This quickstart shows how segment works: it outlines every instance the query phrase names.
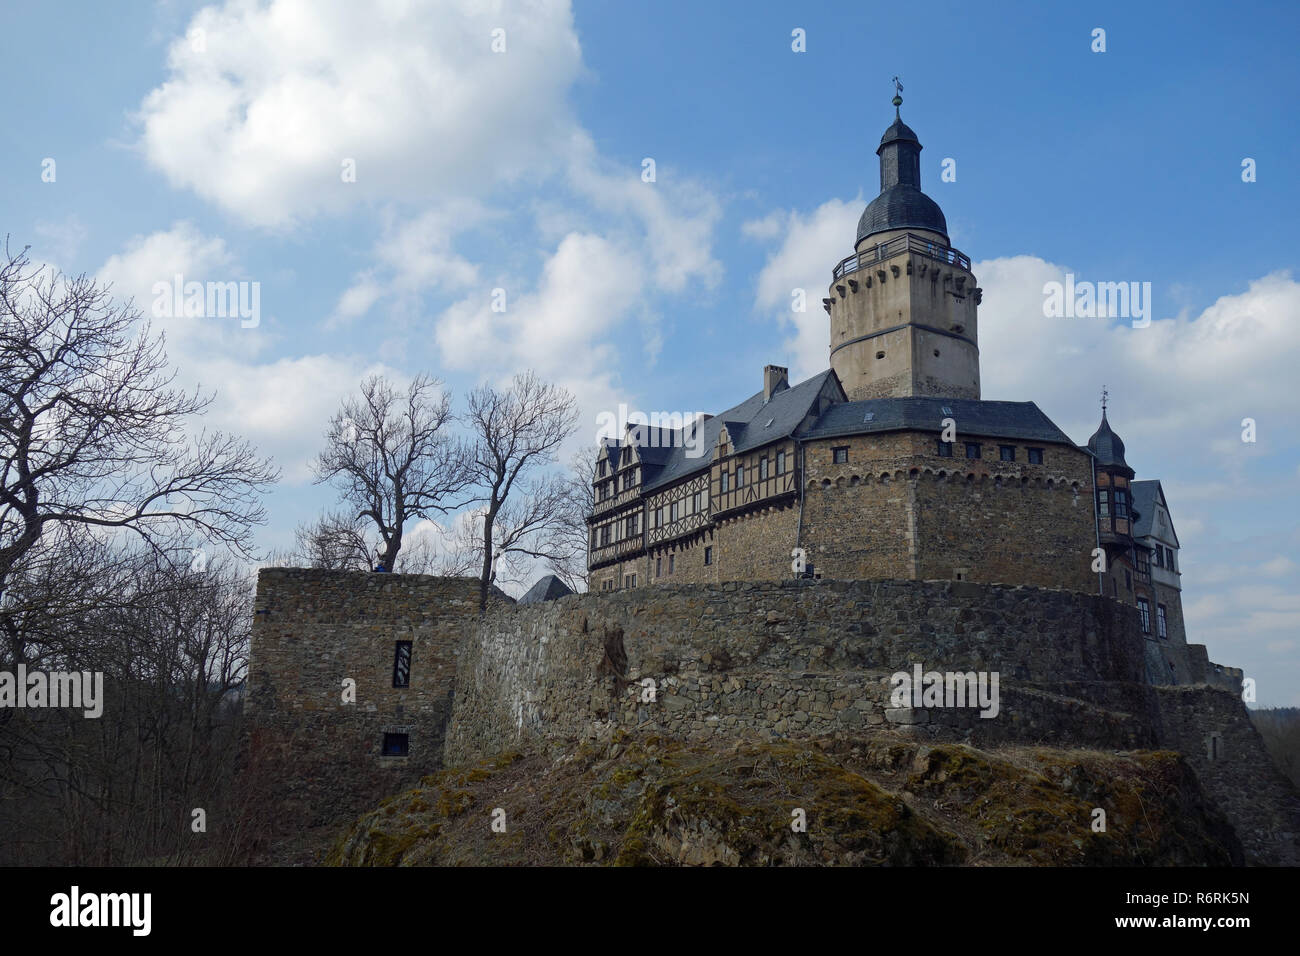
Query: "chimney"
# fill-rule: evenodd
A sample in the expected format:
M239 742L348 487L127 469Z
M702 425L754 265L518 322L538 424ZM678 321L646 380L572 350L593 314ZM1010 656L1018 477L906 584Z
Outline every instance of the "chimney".
M767 365L764 369L764 383L763 387L764 401L768 401L778 392L789 387L788 382L788 368L772 365Z

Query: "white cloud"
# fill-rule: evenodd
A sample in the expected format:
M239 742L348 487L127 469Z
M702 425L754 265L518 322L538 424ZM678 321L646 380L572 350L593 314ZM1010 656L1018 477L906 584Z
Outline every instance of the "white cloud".
M165 333L168 358L178 368L181 383L217 395L201 424L247 437L282 466L285 481L296 485L310 480L309 461L319 450L326 423L343 398L369 371L393 373L370 361L356 358L309 355L258 362L272 335L265 325L244 329L237 318L153 317L154 282L172 283L178 273L187 281L236 281L245 273L222 238L202 234L191 222L177 222L171 229L131 239L123 251L110 257L100 269L97 279L113 283L114 298L135 297L135 304L156 331Z
M794 334L783 345L791 354L792 380L804 379L829 367L829 319L820 302L829 286L831 272L836 262L853 252L856 224L862 210L861 200L845 201L834 199L824 203L807 216L797 212L775 213L743 224L742 233L750 238L772 240L784 234L781 246L769 256L758 278L755 308L793 327ZM804 290L805 312L795 312L792 308L794 289Z
M183 366L192 361L199 361L214 351L252 355L265 344L264 331L259 328L242 328L239 318L191 317L157 313L155 308L155 283L167 283L170 290L179 274L185 282L224 282L245 280L245 274L222 238L202 234L191 221L178 221L170 229L130 239L122 252L112 255L99 270L97 280L112 283L112 295L119 301L132 297L135 307L155 329L166 335L169 358Z
M565 97L582 64L568 0L543 0L507 5L470 0L383 0L362 4L333 0L275 0L265 5L242 0L202 8L169 50L167 80L145 97L138 114L143 152L177 186L191 190L254 224L278 228L315 214L375 200L441 198L479 194L499 183L545 174L569 148L574 125ZM492 52L492 30L505 29L506 52ZM355 160L356 182L343 182L343 160Z
M483 220L489 215L479 204L470 200L453 200L426 211L412 219L390 224L373 251L374 265L354 277L353 284L341 295L330 324L336 324L364 315L382 298L387 296L408 307L407 313L415 311L411 306L421 293L437 288L460 290L479 281L479 268L454 252L451 247L454 236Z
M39 220L34 225L34 233L36 238L35 251L42 258L63 263L67 266L73 262L89 232L87 228L74 213L60 220Z

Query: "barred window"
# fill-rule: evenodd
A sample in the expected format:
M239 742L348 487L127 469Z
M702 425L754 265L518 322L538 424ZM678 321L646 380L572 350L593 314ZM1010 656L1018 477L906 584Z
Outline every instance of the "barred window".
M409 735L405 733L383 733L382 756L409 756Z
M397 688L404 688L409 686L412 647L412 641L398 641L396 644L392 687Z

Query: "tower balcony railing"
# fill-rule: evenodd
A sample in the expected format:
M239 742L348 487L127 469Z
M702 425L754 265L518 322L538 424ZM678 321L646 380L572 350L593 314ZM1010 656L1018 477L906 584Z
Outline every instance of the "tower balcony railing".
M914 253L970 271L970 259L957 250L916 234L907 233L876 245L841 260L833 270L833 281L875 264L905 253Z

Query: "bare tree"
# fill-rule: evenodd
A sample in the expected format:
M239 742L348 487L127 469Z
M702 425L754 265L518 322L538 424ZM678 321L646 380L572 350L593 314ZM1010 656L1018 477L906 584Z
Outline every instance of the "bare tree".
M369 570L374 549L366 536L367 529L362 516L330 512L310 523L300 524L295 530L296 551L294 558L310 567L334 570Z
M196 537L249 557L252 527L265 520L259 494L278 477L276 470L243 440L214 431L190 439L185 426L208 407L212 399L171 387L176 373L169 368L162 344L132 305L114 303L106 286L31 266L24 252L11 256L7 249L0 268L0 597L17 567L51 530L80 527L102 537L126 533L160 554L176 549L179 537ZM11 648L22 659L22 646Z
M587 519L595 509L595 467L598 451L593 445L578 449L570 459L570 471L564 482L563 519L555 529L554 538L556 556L551 559L551 570L571 589L580 593L589 589L588 550L590 533Z
M474 500L482 506L477 515L480 567L480 613L485 612L488 597L501 561L515 562L527 557L552 560L558 554L553 532L563 521L565 499L562 479L537 472L554 461L558 446L572 434L577 424L576 403L572 395L560 387L544 382L530 372L514 376L511 388L501 391L487 384L471 392L466 420L475 437L472 458L475 483L482 493Z
M353 513L340 522L343 529L351 529L350 518L369 519L381 539L379 561L389 570L394 569L408 521L448 514L464 504L451 501L473 481L465 449L446 428L453 419L450 398L437 380L420 374L401 395L382 376L371 376L362 382L360 399L346 399L331 421L326 437L327 445L314 464L318 482L334 482L339 489L343 506Z

